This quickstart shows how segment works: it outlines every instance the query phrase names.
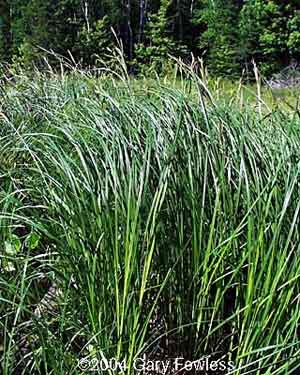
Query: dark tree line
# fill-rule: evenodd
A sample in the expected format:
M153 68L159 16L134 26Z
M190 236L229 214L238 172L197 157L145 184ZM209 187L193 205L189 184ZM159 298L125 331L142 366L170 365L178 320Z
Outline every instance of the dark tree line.
M263 73L270 75L293 61L300 60L300 0L109 0L0 0L0 61L13 63L30 64L39 60L44 52L40 47L64 55L72 54L76 60L85 65L96 65L98 59L106 59L107 49L115 43L115 38L111 30L113 28L118 38L122 40L128 62L134 71L138 71L153 68L160 70L170 55L187 58L193 53L204 58L212 72L219 75L238 76L244 70L248 69L253 59L259 64Z

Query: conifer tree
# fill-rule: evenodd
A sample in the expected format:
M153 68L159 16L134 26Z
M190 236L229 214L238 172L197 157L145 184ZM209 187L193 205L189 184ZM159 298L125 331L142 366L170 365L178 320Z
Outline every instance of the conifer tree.
M193 20L194 24L199 26L203 31L197 38L198 45L211 69L215 74L225 76L234 76L240 74L238 48L237 26L238 24L238 3L232 0L198 0L195 5L194 15Z

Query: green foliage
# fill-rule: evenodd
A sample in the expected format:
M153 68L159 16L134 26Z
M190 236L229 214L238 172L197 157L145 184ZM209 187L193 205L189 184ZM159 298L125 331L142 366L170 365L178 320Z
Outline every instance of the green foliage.
M109 47L113 46L112 36L109 30L109 20L107 16L103 17L105 18L96 21L89 28L84 24L83 28L79 31L77 41L74 48L75 55L81 58L84 63L92 66L96 64L97 59L105 60L105 56Z
M298 57L299 37L299 5L293 1L288 4L286 2L267 0L248 0L241 11L240 27L241 43L242 59L246 64L250 63L252 59L259 63L262 73L269 75L277 71L281 68L288 64L293 57Z
M159 78L153 81L133 81L125 74L116 80L107 74L96 79L82 72L59 76L36 72L34 78L19 74L4 87L0 100L0 161L1 180L0 191L0 286L0 365L2 374L82 375L77 361L88 356L125 359L128 366L125 375L132 375L132 360L145 354L158 359L162 348L170 355L193 360L216 353L217 357L233 361L238 375L248 372L284 375L293 375L299 369L300 279L300 237L299 168L300 122L297 112L270 111L266 106L261 116L253 106L240 106L218 103L205 86L199 87L199 77L188 70L190 81L164 83Z
M18 237L18 236L12 234L11 236L10 234L9 240L5 242L5 253L9 256L14 256L19 253L20 250L22 245L20 240Z
M37 248L39 245L40 240L41 238L37 233L32 231L26 238L25 242L26 246L29 250L33 250Z
M70 52L75 62L80 62L83 67L100 66L103 62L107 65L111 60L106 58L106 48L114 49L115 43L111 28L122 43L126 61L131 68L130 73L161 73L173 65L170 55L191 61L191 52L197 57L201 56L214 75L236 78L246 71L248 77L253 76L252 59L256 62L263 75L270 76L300 59L300 4L298 0L285 1L281 0L152 0L111 0L98 1L92 0L27 0L5 0L0 5L0 61L43 68L43 57L47 55L50 66L57 67L61 59L54 57L55 53L63 57L70 58Z
M240 25L242 46L244 46L242 50L242 58L250 64L252 59L259 63L263 73L268 73L271 69L276 71L277 66L273 64L277 64L276 57L276 53L281 53L284 45L284 34L277 35L276 31L282 22L282 19L280 11L280 6L271 1L254 0L250 0L245 5L241 13L241 20ZM275 41L277 36L281 39Z
M233 1L219 0L212 1L210 0L202 0L197 2L197 6L195 10L193 20L194 24L200 26L203 31L198 39L198 46L203 52L212 71L216 74L222 76L229 76L233 77L240 74L238 49L237 40L238 31L236 27L238 14L238 8Z
M299 10L298 12L295 11L294 13L288 21L287 24L288 31L289 33L287 42L287 46L291 55L299 60L300 56L300 14Z
M36 45L32 45L30 41L25 39L19 46L17 50L17 52L13 57L12 63L13 67L18 68L19 66L22 67L32 67L33 64L37 65L37 64L42 57L42 52Z
M157 13L151 14L149 15L150 20L147 25L145 35L146 43L136 45L135 54L136 59L134 63L141 66L142 70L144 63L147 71L150 67L150 71L161 72L168 59L169 55L178 56L182 56L187 49L178 42L176 42L170 30L171 20L170 22L169 10L173 0L163 0Z
M9 60L11 56L11 45L10 41L11 35L10 37L11 25L11 18L9 2L4 0L0 4L0 59L4 57L6 61L10 61Z

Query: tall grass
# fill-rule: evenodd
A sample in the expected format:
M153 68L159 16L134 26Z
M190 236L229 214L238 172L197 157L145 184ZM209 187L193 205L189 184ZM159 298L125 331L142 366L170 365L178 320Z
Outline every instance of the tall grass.
M299 367L300 344L299 329L300 313L299 208L299 171L300 123L297 113L257 112L253 108L215 103L203 82L193 73L179 85L159 81L143 86L123 75L117 79L107 75L96 79L88 75L75 73L60 76L37 73L33 79L21 74L2 89L0 101L1 116L0 141L1 272L0 277L0 354L3 374L81 374L77 359L88 356L125 359L129 365L128 374L134 373L131 366L135 358L144 354L156 358L183 356L187 359L196 359L203 355L235 362L234 374L296 374ZM51 289L50 303L40 306Z

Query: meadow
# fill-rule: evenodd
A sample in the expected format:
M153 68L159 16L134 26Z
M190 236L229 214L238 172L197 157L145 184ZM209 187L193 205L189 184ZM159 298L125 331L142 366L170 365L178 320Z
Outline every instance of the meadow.
M190 361L202 357L234 363L234 367L210 372L217 374L293 375L300 366L300 248L299 244L300 204L300 121L296 97L281 106L275 94L231 84L212 84L183 66L181 79L132 80L122 65L118 71L104 73L99 78L85 72L16 74L1 86L0 109L0 372L4 375L27 374L60 375L89 373L77 364L81 358L90 358L127 360L126 374L134 374L134 360L144 354L149 358L182 357Z

